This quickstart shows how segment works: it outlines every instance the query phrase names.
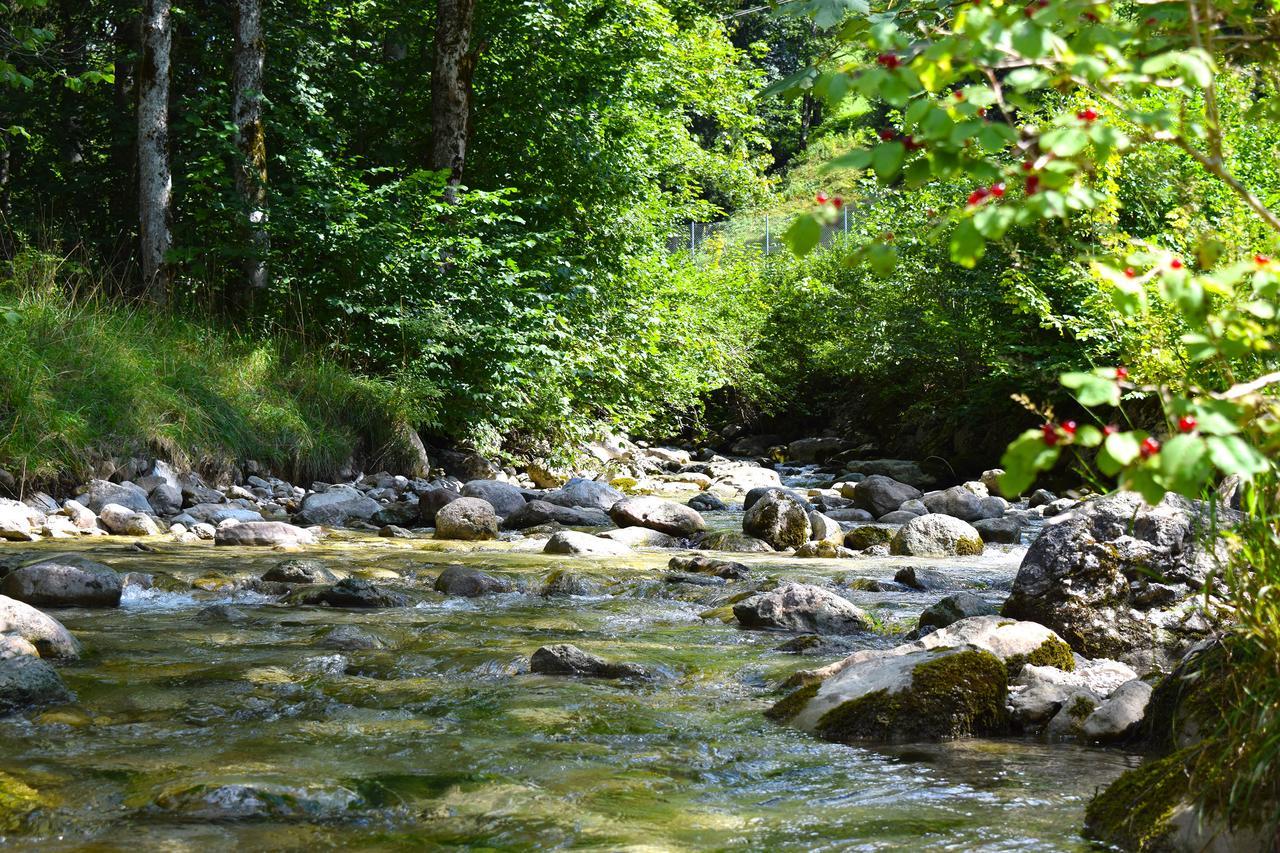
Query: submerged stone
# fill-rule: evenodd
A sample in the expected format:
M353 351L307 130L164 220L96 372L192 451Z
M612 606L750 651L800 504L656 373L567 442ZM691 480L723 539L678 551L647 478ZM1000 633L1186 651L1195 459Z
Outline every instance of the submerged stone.
M629 663L613 663L583 650L572 644L557 644L542 647L534 652L530 660L531 672L552 675L567 675L611 679L648 679L652 677L646 667Z

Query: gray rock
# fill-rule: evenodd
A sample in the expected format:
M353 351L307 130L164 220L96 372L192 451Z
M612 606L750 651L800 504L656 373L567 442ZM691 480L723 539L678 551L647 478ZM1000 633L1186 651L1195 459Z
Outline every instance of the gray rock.
M866 613L845 599L828 590L808 584L787 583L772 591L755 595L732 606L734 615L744 628L769 629L826 635L839 635L856 633L869 630L873 625Z
M976 616L995 615L999 612L996 607L973 593L962 591L945 597L922 612L919 621L918 631L922 634L929 630L935 630L949 626L962 619Z
M879 544L888 544L892 541L898 530L897 526L882 524L861 524L846 532L844 539L844 545L853 550L861 551Z
M557 490L546 493L543 498L546 502L564 506L593 508L608 512L615 503L625 499L625 495L617 489L604 482L582 478L572 478Z
M721 551L735 553L774 553L774 548L765 541L738 531L716 531L706 534L698 543L699 549Z
M1033 508L1039 506L1046 505L1058 499L1054 493L1044 489L1038 489L1033 492L1028 501L1028 505Z
M42 658L74 659L80 657L81 645L61 623L26 603L4 596L0 596L0 636L16 636L31 644Z
M735 580L744 579L749 576L750 570L746 565L737 562L720 560L701 556L691 557L672 557L668 564L669 568L677 572L693 574L708 574L728 580Z
M1201 590L1215 564L1214 555L1201 544L1201 535L1208 527L1208 507L1169 495L1156 507L1147 506L1135 493L1121 492L1087 501L1071 513L1046 525L1024 557L1003 612L1013 618L1034 620L1054 629L1078 652L1088 658L1116 658L1145 671L1153 667L1168 668L1209 628L1173 610ZM1139 609L1142 584L1160 582L1178 590L1182 601L1170 608ZM1218 508L1219 523L1230 524L1236 517L1229 510Z
M460 565L453 565L446 568L436 580L434 586L435 590L447 595L466 597L478 597L490 594L510 592L514 588L510 581L496 577L480 570Z
M1068 693L1056 714L1053 715L1045 729L1045 734L1053 740L1081 737L1084 722L1102 702L1101 698L1086 688L1075 688Z
M350 577L339 581L331 586L302 586L289 596L288 602L313 606L324 605L341 608L366 609L400 607L408 606L409 602L405 596L378 588L365 579Z
M531 671L538 674L578 676L611 679L629 679L646 680L652 677L648 670L640 665L628 663L612 663L570 644L556 644L542 647L534 652L530 660Z
M498 516L504 518L523 508L526 502L523 493L515 486L501 481L486 479L478 479L466 482L461 491L462 497L478 498L490 504Z
M196 621L208 624L224 624L237 625L244 624L250 621L247 613L241 608L228 604L215 604L204 607L195 614Z
M435 519L436 530L435 538L471 541L491 540L497 538L499 521L495 511L486 501L478 498L462 497L449 503L439 510Z
M714 493L708 492L703 492L687 500L687 505L699 512L723 511L727 508L726 504L718 497Z
M955 589L961 585L943 573L935 570L912 566L908 566L896 571L894 578L896 582L913 589L924 591Z
M876 518L868 510L852 507L829 509L825 514L830 518L839 522L866 523L876 522Z
M933 492L923 497L923 503L928 509L930 513L938 513L960 519L967 522L976 520L981 517L980 500L973 492L961 486L956 486L937 492Z
M451 489L442 487L427 490L420 493L418 506L419 514L419 521L423 526L434 527L436 522L436 517L440 509L452 502L462 498L459 493Z
M935 478L923 470L919 463L910 460L878 459L876 460L859 460L846 463L846 470L851 473L864 475L869 478L873 476L881 476L922 489L934 485Z
M798 558L822 558L826 559L847 558L858 556L855 552L829 540L809 541L795 549L794 556Z
M549 554L584 556L627 556L634 553L630 547L620 542L586 533L574 531L558 531L549 538L543 552Z
M54 556L11 571L0 583L0 593L23 602L40 607L113 607L119 604L123 586L120 576L109 567L80 556L63 554Z
M1042 509L1042 514L1045 518L1049 518L1061 515L1073 509L1080 504L1076 499L1069 498L1061 498L1044 505Z
M543 597L595 596L599 594L599 589L593 581L586 577L563 569L557 569L548 576L540 592Z
M0 540L19 541L31 541L36 538L35 534L39 529L39 524L43 517L40 513L20 502L6 499L0 499Z
M178 514L182 511L183 497L181 491L177 486L166 483L160 483L150 490L148 497L148 501L150 505L150 511L159 516L169 516Z
M216 526L229 519L239 522L260 522L264 520L260 512L237 505L225 503L199 503L187 508L185 515L197 523L204 523Z
M1095 742L1114 742L1122 740L1134 732L1144 719L1153 691L1152 686L1144 681L1135 679L1120 686L1085 719L1081 727L1082 736Z
M881 524L898 525L905 524L918 516L917 514L904 510L898 510L887 513L876 520Z
M923 515L928 514L930 510L924 501L919 499L913 499L904 502L896 512L908 513L915 515Z
M983 472L980 478L982 485L986 487L988 494L992 496L1005 497L1000 489L999 480L1005 473L1005 469L998 468L987 470Z
M1004 516L1006 512L1010 509L1010 504L1004 498L997 496L988 496L979 498L978 507L979 513L978 520L987 519L998 519Z
M796 548L810 540L811 531L808 511L805 505L780 490L766 492L746 511L743 521L743 529L745 533L763 540L776 549Z
M977 520L973 524L974 529L978 531L984 543L1001 544L1018 544L1021 540L1021 536L1024 525L1015 517L1002 517L1000 518L985 518Z
M144 536L154 536L160 533L159 527L151 516L145 513L137 512L116 504L108 503L99 512L99 522L111 533L119 535Z
M410 539L414 538L414 534L410 530L394 525L385 525L379 529L379 536L386 538L405 539Z
M71 701L72 696L54 668L42 659L25 655L19 655L0 659L0 716L9 715L33 708Z
M75 500L67 500L63 506L62 511L79 530L93 530L97 528L97 514Z
M679 546L679 541L670 535L644 527L632 526L603 531L597 534L599 537L611 540L633 548L640 547L673 548Z
M835 437L816 437L796 440L787 445L787 458L799 462L825 462L834 456L849 448L850 444L846 440Z
M106 504L117 504L135 512L148 513L152 511L146 491L132 482L112 483L106 480L94 479L88 485L84 493L76 497L77 501L99 515Z
M571 527L588 527L609 525L610 519L606 512L596 508L571 507L558 505L539 500L533 500L526 503L505 518L503 525L508 529L521 530L552 522Z
M921 557L958 556L980 554L983 550L983 542L977 530L962 520L945 515L932 514L913 518L899 530L891 544L891 554Z
M342 485L333 485L327 491L310 494L303 499L296 519L303 525L320 525L332 527L350 526L354 522L367 522L382 508L380 504L352 486Z
M811 531L810 538L815 541L828 541L838 545L843 544L845 533L843 528L834 520L815 510L808 514Z
M376 650L386 648L388 643L372 633L356 626L349 625L335 626L318 640L320 647L342 651Z
M646 496L626 499L615 504L609 511L610 518L620 527L635 526L647 527L678 537L688 537L706 529L705 521L697 511L685 505L655 497Z
M241 523L217 529L214 540L216 546L287 546L314 545L317 541L315 535L308 530L283 522L267 521Z
M807 513L815 508L806 495L796 490L777 486L760 486L751 489L744 495L743 506L744 511L748 511L764 496L771 493L782 493L803 506Z
M897 510L906 501L921 498L922 494L918 488L882 475L870 475L853 486L852 497L857 507L868 511L877 518Z
M419 504L411 500L393 502L383 507L370 517L370 524L381 527L389 526L406 527L414 525L418 522L420 511Z
M333 583L337 582L337 576L322 563L314 560L286 560L270 568L262 576L262 580L270 582L277 582L295 584L310 584Z

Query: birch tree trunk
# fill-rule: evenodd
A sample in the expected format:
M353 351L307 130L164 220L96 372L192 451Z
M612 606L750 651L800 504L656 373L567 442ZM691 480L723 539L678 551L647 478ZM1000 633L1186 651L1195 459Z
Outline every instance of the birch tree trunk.
M476 0L437 0L437 18L435 34L435 54L432 78L432 169L451 173L444 197L451 202L456 201L456 190L462 179L468 143L471 106L472 80L477 54L470 49Z
M168 152L168 125L171 31L171 0L144 0L142 23L142 53L138 83L138 154L140 242L144 295L161 306L169 301L173 272L165 257L171 246L171 216L172 180Z
M260 0L238 0L235 47L233 62L233 120L236 130L236 144L241 155L235 174L236 187L241 199L246 220L245 224L251 251L246 260L242 286L234 301L240 310L248 310L268 285L267 183L268 179L262 93L265 51Z

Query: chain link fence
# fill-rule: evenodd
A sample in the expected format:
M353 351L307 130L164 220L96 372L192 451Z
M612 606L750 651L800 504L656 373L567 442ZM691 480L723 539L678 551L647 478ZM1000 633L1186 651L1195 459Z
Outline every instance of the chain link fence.
M764 257L786 250L783 236L795 218L795 214L749 214L715 222L688 221L682 230L670 235L667 242L668 250L673 253L686 252L693 256L718 253L733 249L753 249ZM835 223L823 227L821 245L829 246L848 233L850 226L850 211L846 205Z

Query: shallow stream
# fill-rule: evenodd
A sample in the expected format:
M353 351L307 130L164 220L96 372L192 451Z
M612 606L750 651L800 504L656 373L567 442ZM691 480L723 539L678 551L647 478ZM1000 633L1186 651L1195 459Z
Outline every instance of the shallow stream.
M161 543L155 553L135 550L127 539L71 544L118 570L156 574L157 589L130 588L118 611L54 611L86 646L83 660L60 668L77 704L0 721L0 767L44 795L51 806L7 844L46 850L297 850L333 847L652 850L1088 850L1078 834L1087 797L1138 759L1122 752L1020 739L965 741L868 749L829 744L763 719L781 678L839 657L793 655L774 650L788 635L749 632L700 615L735 591L663 583L669 550L594 561L511 552L502 545L446 551L439 542L340 535L303 555L410 595L415 607L369 611L285 607L259 594L225 590L233 579L254 577L286 557L270 551ZM1008 547L974 558L805 560L735 554L759 575L846 585L856 578L888 579L910 561L944 571L959 584L1001 598L1025 549ZM634 684L529 675L529 653L554 642L570 642L611 660L642 663L664 675L654 683ZM526 591L477 599L450 599L430 590L436 574L451 562L472 565L517 581ZM945 592L849 592L888 625L913 617ZM319 642L336 625L357 625L386 641L385 650L335 651ZM599 595L555 598L538 595L546 576L565 568L595 581ZM69 547L55 542L22 548L53 553ZM892 640L872 634L858 645L890 645ZM741 515L716 517L718 526L734 526ZM215 603L233 604L232 611L201 611ZM203 589L167 592L197 580Z

